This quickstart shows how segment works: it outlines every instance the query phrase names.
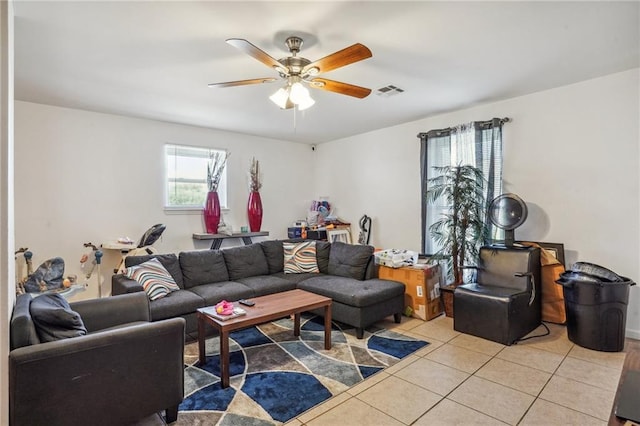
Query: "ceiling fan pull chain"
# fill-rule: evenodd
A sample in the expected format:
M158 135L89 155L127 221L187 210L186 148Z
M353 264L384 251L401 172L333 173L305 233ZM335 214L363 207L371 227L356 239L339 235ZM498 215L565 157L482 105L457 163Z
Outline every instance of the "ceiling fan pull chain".
M294 134L297 132L297 112L298 108L297 105L294 105L293 110Z

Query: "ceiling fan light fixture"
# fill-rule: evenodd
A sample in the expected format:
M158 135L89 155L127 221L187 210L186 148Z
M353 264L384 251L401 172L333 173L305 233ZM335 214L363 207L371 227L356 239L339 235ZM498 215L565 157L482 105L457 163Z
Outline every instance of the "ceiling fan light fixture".
M303 110L307 110L305 109L309 108L315 104L315 100L314 100L309 96L307 99L302 102L297 104L298 110L302 111Z
M283 109L287 109L288 105L287 106L289 99L289 94L288 90L284 88L280 88L280 89L270 96L269 99L274 103L280 108Z
M291 85L290 92L290 98L292 102L299 105L302 104L307 104L311 100L312 100L308 90L300 82L296 82Z

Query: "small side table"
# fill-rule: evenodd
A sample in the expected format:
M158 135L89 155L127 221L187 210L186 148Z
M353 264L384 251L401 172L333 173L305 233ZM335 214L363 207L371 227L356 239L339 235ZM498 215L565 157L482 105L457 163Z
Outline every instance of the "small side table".
M133 243L106 242L101 244L101 248L107 250L116 250L120 251L121 256L121 260L119 261L118 266L113 269L114 273L118 273L124 262L124 259L129 252L134 249L138 247Z
M231 235L223 234L195 233L193 233L192 238L195 240L212 240L211 247L212 250L216 250L220 248L224 239L234 238L238 238L242 239L243 243L246 245L252 244L252 237L265 236L269 235L269 231L264 231L260 232L235 233Z

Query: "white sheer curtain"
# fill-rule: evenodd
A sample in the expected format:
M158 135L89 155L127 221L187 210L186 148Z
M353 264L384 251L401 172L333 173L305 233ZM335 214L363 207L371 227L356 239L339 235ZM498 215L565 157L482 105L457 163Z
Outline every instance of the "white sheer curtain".
M432 204L428 204L425 196L427 189L427 180L435 176L434 167L469 164L481 169L487 181L485 188L485 193L487 204L496 196L502 193L502 124L509 120L495 118L489 121L465 123L451 128L431 131L419 134L421 141L422 203L422 222L423 252L429 254L435 253L439 249L430 236L429 227L450 207L439 200ZM491 228L491 234L494 240L499 238L498 230Z

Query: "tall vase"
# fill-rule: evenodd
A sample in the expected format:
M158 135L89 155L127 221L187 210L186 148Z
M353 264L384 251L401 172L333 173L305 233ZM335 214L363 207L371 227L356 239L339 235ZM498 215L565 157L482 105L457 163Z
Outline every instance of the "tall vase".
M249 196L247 208L247 212L249 224L249 228L251 232L258 232L260 231L263 213L260 193L257 191L252 191Z
M203 213L206 231L208 233L214 234L218 232L218 226L220 221L221 215L220 204L218 194L216 191L208 191Z

